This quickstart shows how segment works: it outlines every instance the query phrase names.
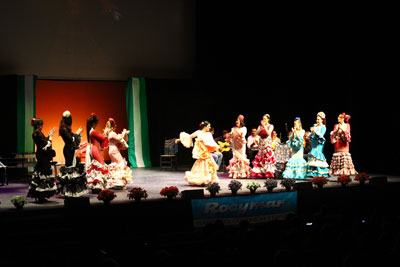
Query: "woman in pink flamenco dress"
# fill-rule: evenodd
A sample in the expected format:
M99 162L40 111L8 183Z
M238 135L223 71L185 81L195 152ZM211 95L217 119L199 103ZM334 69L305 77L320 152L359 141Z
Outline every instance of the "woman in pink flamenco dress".
M109 144L109 150L108 152L112 163L108 165L108 168L111 178L108 182L110 188L117 189L125 189L127 184L132 182L132 171L127 165L126 159L122 157L120 151L128 148L127 140L129 132L129 130L124 129L120 135L115 132L117 126L114 119L110 118L109 119L106 124L106 128L104 129L104 133L108 136Z
M342 113L338 116L338 124L334 125L334 130L330 133L331 143L334 144L334 149L335 151L332 158L331 163L329 170L330 175L357 175L351 156L349 152L349 144L351 141L351 136L350 134L351 128L349 123L350 115Z
M233 158L229 161L229 165L227 168L229 171L229 177L234 179L239 178L250 178L250 163L246 155L246 139L247 129L244 125L244 115L239 115L236 121L236 127L233 127L229 135L228 136L227 141L231 143Z
M107 147L109 143L108 138L105 134L102 134L95 130L99 120L96 114L92 113L90 117L87 121L87 138L91 145L87 147L86 152L86 160L87 184L89 189L93 190L95 189L100 190L104 189L109 188L108 183L110 177L107 164L105 163L103 158L101 154L101 150Z
M191 171L185 171L185 179L189 185L206 185L213 182L217 182L219 180L217 176L217 165L211 155L211 152L215 151L219 146L214 140L212 135L210 131L211 124L207 121L203 121L200 125L200 129L191 134L188 134L184 132L180 132L180 138L175 141L180 142L187 148L193 147L193 138L197 138L196 139L192 152L193 158L196 159Z
M276 169L275 164L276 162L273 149L272 148L272 143L271 134L274 128L274 127L270 122L270 114L265 114L262 120L260 125L257 130L257 134L260 136L259 151L256 156L252 163L253 167L251 173L251 177L260 178L273 178Z

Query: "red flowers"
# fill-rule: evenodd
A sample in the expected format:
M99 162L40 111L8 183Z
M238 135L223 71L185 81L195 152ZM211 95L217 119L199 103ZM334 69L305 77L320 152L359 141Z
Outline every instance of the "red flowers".
M129 199L146 198L148 197L147 191L143 189L140 187L135 187L130 190L128 195Z
M174 197L178 195L179 191L179 189L175 186L171 186L169 187L165 187L160 191L160 195L170 197Z
M113 192L115 191L109 190L103 190L98 194L97 199L99 200L103 200L105 202L110 202L116 197L118 196Z
M345 185L351 182L353 180L349 177L351 176L346 175L342 175L338 177L337 180L337 181L343 185Z
M369 176L364 172L360 173L358 173L355 178L356 181L364 181L370 179L370 176Z
M321 176L318 176L314 177L311 181L313 184L318 185L323 185L327 183L330 180L326 178Z

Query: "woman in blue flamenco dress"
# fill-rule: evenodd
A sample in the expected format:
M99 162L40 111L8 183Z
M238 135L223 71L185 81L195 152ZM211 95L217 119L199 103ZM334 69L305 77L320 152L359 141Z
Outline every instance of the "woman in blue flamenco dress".
M287 163L285 170L282 174L283 178L301 179L305 179L307 170L307 164L303 156L304 148L303 144L304 142L304 136L305 132L302 128L300 117L296 117L294 124L294 128L292 128L292 132L287 142L291 151L291 157Z
M323 111L317 114L316 124L311 128L311 132L308 137L309 137L312 145L312 149L309 153L307 161L307 176L314 177L329 177L329 166L326 161L323 151L324 146L326 139L325 141L324 135L326 131L326 117Z

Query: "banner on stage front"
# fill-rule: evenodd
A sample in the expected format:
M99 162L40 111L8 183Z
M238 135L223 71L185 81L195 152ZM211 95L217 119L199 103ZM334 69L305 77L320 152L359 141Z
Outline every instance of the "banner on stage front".
M202 227L217 220L223 221L225 225L234 225L239 224L242 220L246 220L252 223L261 223L276 220L285 219L288 214L297 212L297 191L292 192L284 192L269 194L260 194L240 196L233 196L212 198L194 199L191 201L192 207L192 212L194 227Z

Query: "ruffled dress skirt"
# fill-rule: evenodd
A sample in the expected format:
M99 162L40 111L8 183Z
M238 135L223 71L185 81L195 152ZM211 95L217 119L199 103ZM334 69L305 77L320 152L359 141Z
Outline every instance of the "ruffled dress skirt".
M49 198L56 194L57 192L57 188L56 181L55 177L51 174L50 175L44 174L41 172L35 171L32 176L32 179L29 185L27 196L33 198L38 199L42 199Z
M352 159L351 154L348 152L335 152L333 155L331 163L329 170L329 174L332 175L339 175L337 176L344 175L355 175L358 173L355 169Z
M229 161L229 165L226 170L229 170L229 177L234 179L239 178L250 178L251 172L250 163L246 156L243 155L239 152L234 150L233 154L233 158Z
M307 164L303 157L291 157L287 163L286 166L285 170L282 175L284 179L285 178L300 179L305 179L307 171Z
M275 166L276 162L274 152L272 148L271 144L272 143L265 140L264 142L260 141L263 139L260 139L259 151L256 156L254 160L252 161L253 167L251 171L251 177L254 178L273 178L275 173L276 168Z
M308 157L307 166L307 176L312 177L329 177L329 165L327 164L325 156L321 152L315 151L311 151Z
M87 186L86 174L84 169L84 165L79 162L76 166L72 166L68 167L65 166L60 168L60 173L57 178L58 182L57 186L58 188L58 194L67 197L79 197L83 195L88 193Z
M87 168L86 172L87 184L87 188L91 190L92 192L95 191L102 190L110 188L109 180L111 180L111 177L109 173L108 167L106 164L102 164L96 160L94 159L93 159L90 164Z
M218 168L210 153L214 148L207 146L205 141L197 138L192 152L194 158L197 159L193 165L190 171L186 171L184 178L188 184L193 185L206 185L213 182L218 182L217 170ZM180 139L182 143L185 147L190 147L191 139L189 134L182 132L180 135Z
M132 170L128 167L125 159L122 159L119 163L113 162L112 163L108 165L109 175L110 173L110 178L108 181L109 187L115 189L124 189L128 183L132 183Z

